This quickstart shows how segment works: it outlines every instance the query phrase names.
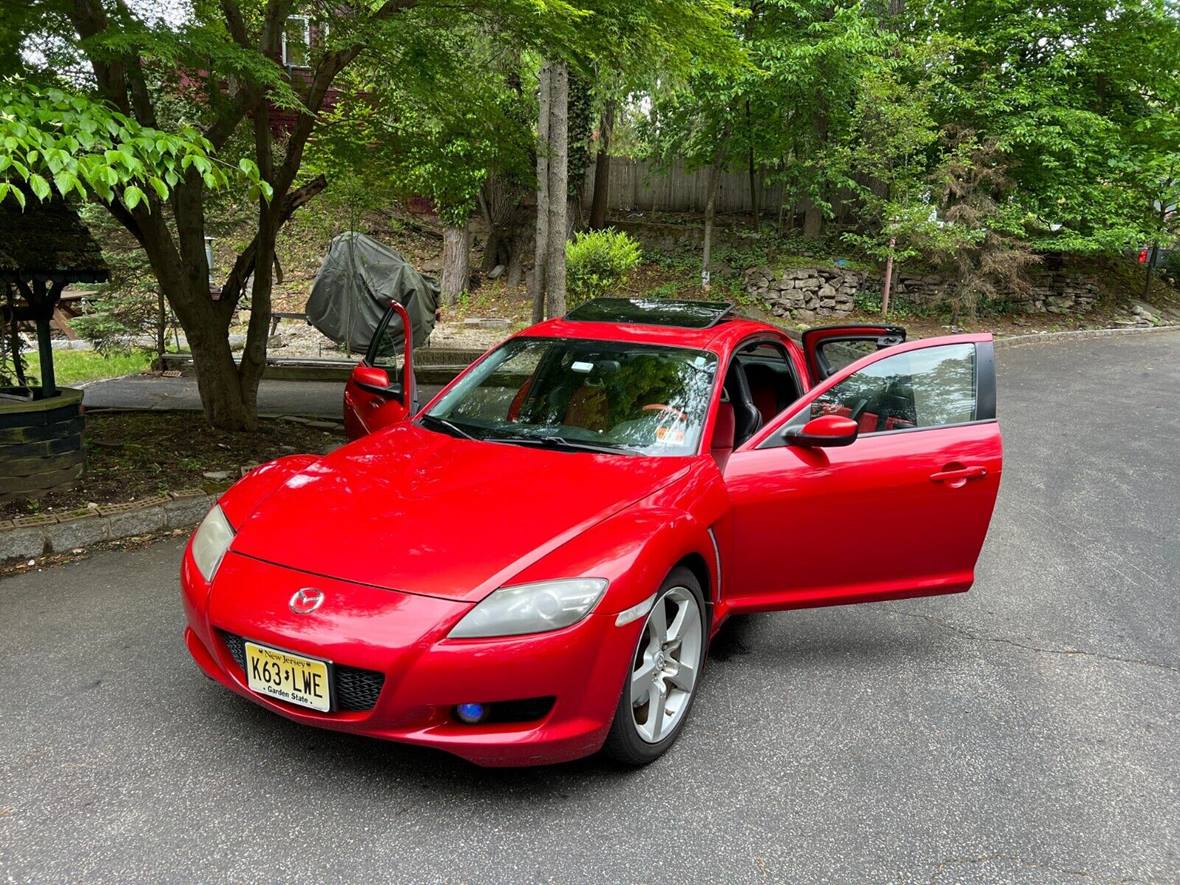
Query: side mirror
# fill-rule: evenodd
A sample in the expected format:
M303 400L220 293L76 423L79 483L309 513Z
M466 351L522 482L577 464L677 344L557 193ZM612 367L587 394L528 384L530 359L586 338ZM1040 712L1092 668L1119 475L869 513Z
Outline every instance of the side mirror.
M800 429L789 429L782 435L787 445L830 447L847 446L856 440L859 430L857 422L847 417L836 415L825 415L811 419Z
M402 393L400 385L394 386L387 371L382 368L361 365L355 368L352 374L352 379L357 386L369 392L378 394L386 397L400 399Z

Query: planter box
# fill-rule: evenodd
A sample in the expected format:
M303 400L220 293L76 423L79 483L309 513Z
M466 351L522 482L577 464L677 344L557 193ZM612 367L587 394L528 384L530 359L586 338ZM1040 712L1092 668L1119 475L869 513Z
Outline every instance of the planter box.
M83 390L61 388L58 396L46 399L23 401L0 399L0 502L37 497L51 491L70 487L82 474L84 468L83 437L84 418L82 412Z

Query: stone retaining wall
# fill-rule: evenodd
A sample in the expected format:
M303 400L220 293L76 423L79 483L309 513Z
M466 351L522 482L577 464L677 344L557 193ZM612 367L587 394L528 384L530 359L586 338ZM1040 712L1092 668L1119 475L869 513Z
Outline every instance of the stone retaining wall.
M765 267L753 268L745 272L745 288L748 293L765 304L773 315L811 322L820 317L839 317L852 312L857 295L863 292L879 294L881 289L880 276L862 271L829 266L825 267L798 268L777 272ZM1096 281L1079 274L1053 272L1033 276L1029 292L1010 296L1012 303L1020 312L1063 314L1088 312L1101 294ZM896 295L912 302L937 303L945 298L946 282L939 276L900 275Z
M30 559L53 553L66 553L104 541L150 534L167 529L191 528L201 521L219 497L198 488L182 490L126 504L103 505L55 514L21 517L11 520L0 520L0 563Z

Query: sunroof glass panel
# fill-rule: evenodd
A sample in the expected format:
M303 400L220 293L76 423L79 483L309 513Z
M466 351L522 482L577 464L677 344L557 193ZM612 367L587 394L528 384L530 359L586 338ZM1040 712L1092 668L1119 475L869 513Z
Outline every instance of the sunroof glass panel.
M599 298L586 302L567 314L566 319L578 321L670 326L688 328L707 328L717 323L732 311L734 305L724 302L680 301L633 298Z

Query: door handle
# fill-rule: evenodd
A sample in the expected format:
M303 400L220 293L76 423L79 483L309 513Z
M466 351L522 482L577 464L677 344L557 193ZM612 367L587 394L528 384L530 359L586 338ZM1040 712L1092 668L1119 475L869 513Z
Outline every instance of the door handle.
M935 482L946 482L956 486L963 485L966 481L983 478L987 475L987 470L983 465L961 466L948 465L943 470L930 474L930 479Z

